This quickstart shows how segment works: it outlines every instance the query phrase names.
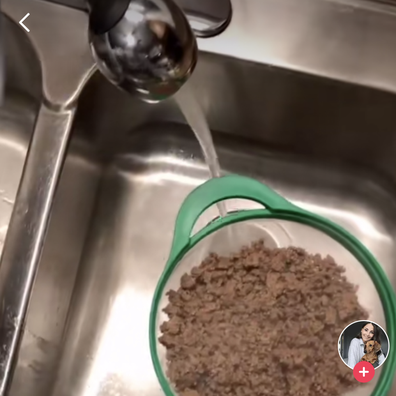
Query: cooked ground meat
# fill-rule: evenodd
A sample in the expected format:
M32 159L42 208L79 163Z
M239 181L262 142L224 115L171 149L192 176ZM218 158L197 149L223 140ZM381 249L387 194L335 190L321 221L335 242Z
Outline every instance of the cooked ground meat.
M357 385L352 372L340 359L338 353L338 339L341 332L348 324L356 320L366 319L368 315L358 303L356 289L343 275L344 269L336 264L332 258L309 254L303 249L293 247L269 249L260 241L230 257L223 257L213 254L181 279L181 287L168 293L169 303L164 310L169 315L169 320L161 324L162 334L158 341L166 347L167 375L179 395L184 396L338 396Z

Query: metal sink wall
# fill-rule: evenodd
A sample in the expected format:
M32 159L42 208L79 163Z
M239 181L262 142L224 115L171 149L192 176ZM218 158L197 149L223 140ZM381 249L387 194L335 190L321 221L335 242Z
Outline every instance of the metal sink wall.
M67 158L56 197L53 213L29 310L24 337L11 390L11 396L128 396L132 395L159 396L161 391L152 368L148 346L148 317L152 293L168 255L176 215L182 201L191 190L209 177L197 142L173 100L153 106L135 101L106 82L99 74L95 74L86 85L80 97ZM396 252L396 143L395 94L339 81L238 59L233 51L233 57L201 52L198 67L188 87L196 93L209 121L224 171L249 175L264 181L291 200L333 220L349 230L371 249L396 287L394 259ZM0 199L0 226L6 226L10 213L40 97L40 66L26 37L15 25L7 23L11 39L18 42L9 47L9 70L18 63L7 91L7 103L0 118L0 192L7 192ZM383 316L380 310L371 317L383 324ZM21 62L22 56L29 56L29 62Z
M8 49L5 61L7 80L4 105L0 107L0 251L2 247L14 201L29 139L34 126L35 114L38 108L41 92L41 85L40 64L27 38L9 19L4 19L4 29L6 40L4 44Z
M28 38L18 26L5 17L2 21L2 28L5 38L4 47L7 48L5 59L6 82L4 103L0 108L0 254L2 250L22 171L30 138L32 133L41 98L41 69L39 60ZM25 333L24 350L32 350L32 340L37 340L41 338L32 333L32 328L27 328ZM29 382L30 369L26 368L32 361L26 361L23 354L21 354L19 373L23 373L24 381ZM40 313L36 311L35 318L39 317Z

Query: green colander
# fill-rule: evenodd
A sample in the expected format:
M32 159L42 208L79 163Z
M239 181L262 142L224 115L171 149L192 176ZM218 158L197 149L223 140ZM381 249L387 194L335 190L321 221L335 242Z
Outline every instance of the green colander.
M294 243L289 243L315 253L331 254L337 263L344 263L347 253L354 264L353 272L362 271L378 294L378 304L383 308L390 345L396 340L396 296L387 276L370 251L352 235L340 226L322 217L297 207L257 180L237 175L232 175L209 180L190 193L181 206L176 221L173 241L169 258L155 290L150 313L149 336L151 356L156 374L166 396L174 396L175 393L165 374L166 368L165 349L157 342L160 335L159 325L167 318L162 310L168 302L166 294L170 289L178 289L182 275L198 264L211 253L229 254L247 244L250 240L243 240L243 236L252 239L259 239L260 233L272 228L274 222L301 227L302 231L297 233L302 240ZM256 202L265 207L260 209L244 210L228 214L223 218L218 218L192 236L193 229L198 219L204 211L216 203L229 199L245 199ZM389 348L388 355L371 396L386 396L390 390L396 368L396 348ZM237 241L233 241L224 248L224 241L232 235L237 235ZM245 226L240 233L228 232L233 227L241 230L240 226ZM307 241L315 241L314 246L306 246ZM322 237L312 236L311 231ZM342 249L332 250L336 245ZM228 233L224 238L218 238L223 234ZM247 232L254 229L253 233Z

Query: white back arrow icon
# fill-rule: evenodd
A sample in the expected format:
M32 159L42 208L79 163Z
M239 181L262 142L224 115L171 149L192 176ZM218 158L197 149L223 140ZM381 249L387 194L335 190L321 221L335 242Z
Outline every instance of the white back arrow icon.
M23 23L23 22L30 14L31 13L27 13L19 22L19 23L27 32L31 32L30 31Z

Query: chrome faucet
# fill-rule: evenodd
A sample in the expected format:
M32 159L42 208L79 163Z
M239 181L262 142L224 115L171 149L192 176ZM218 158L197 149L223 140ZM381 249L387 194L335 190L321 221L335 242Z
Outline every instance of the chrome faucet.
M107 79L124 90L148 102L156 102L173 95L191 75L197 62L197 45L195 37L208 37L218 34L227 27L232 13L230 0L105 0L88 0L89 16L89 38L91 50L98 68Z
M128 92L150 102L155 102L173 95L189 77L194 70L197 60L197 43L193 32L182 10L171 0L125 0L111 1L91 0L90 6L89 33L90 46L98 68L111 82Z

